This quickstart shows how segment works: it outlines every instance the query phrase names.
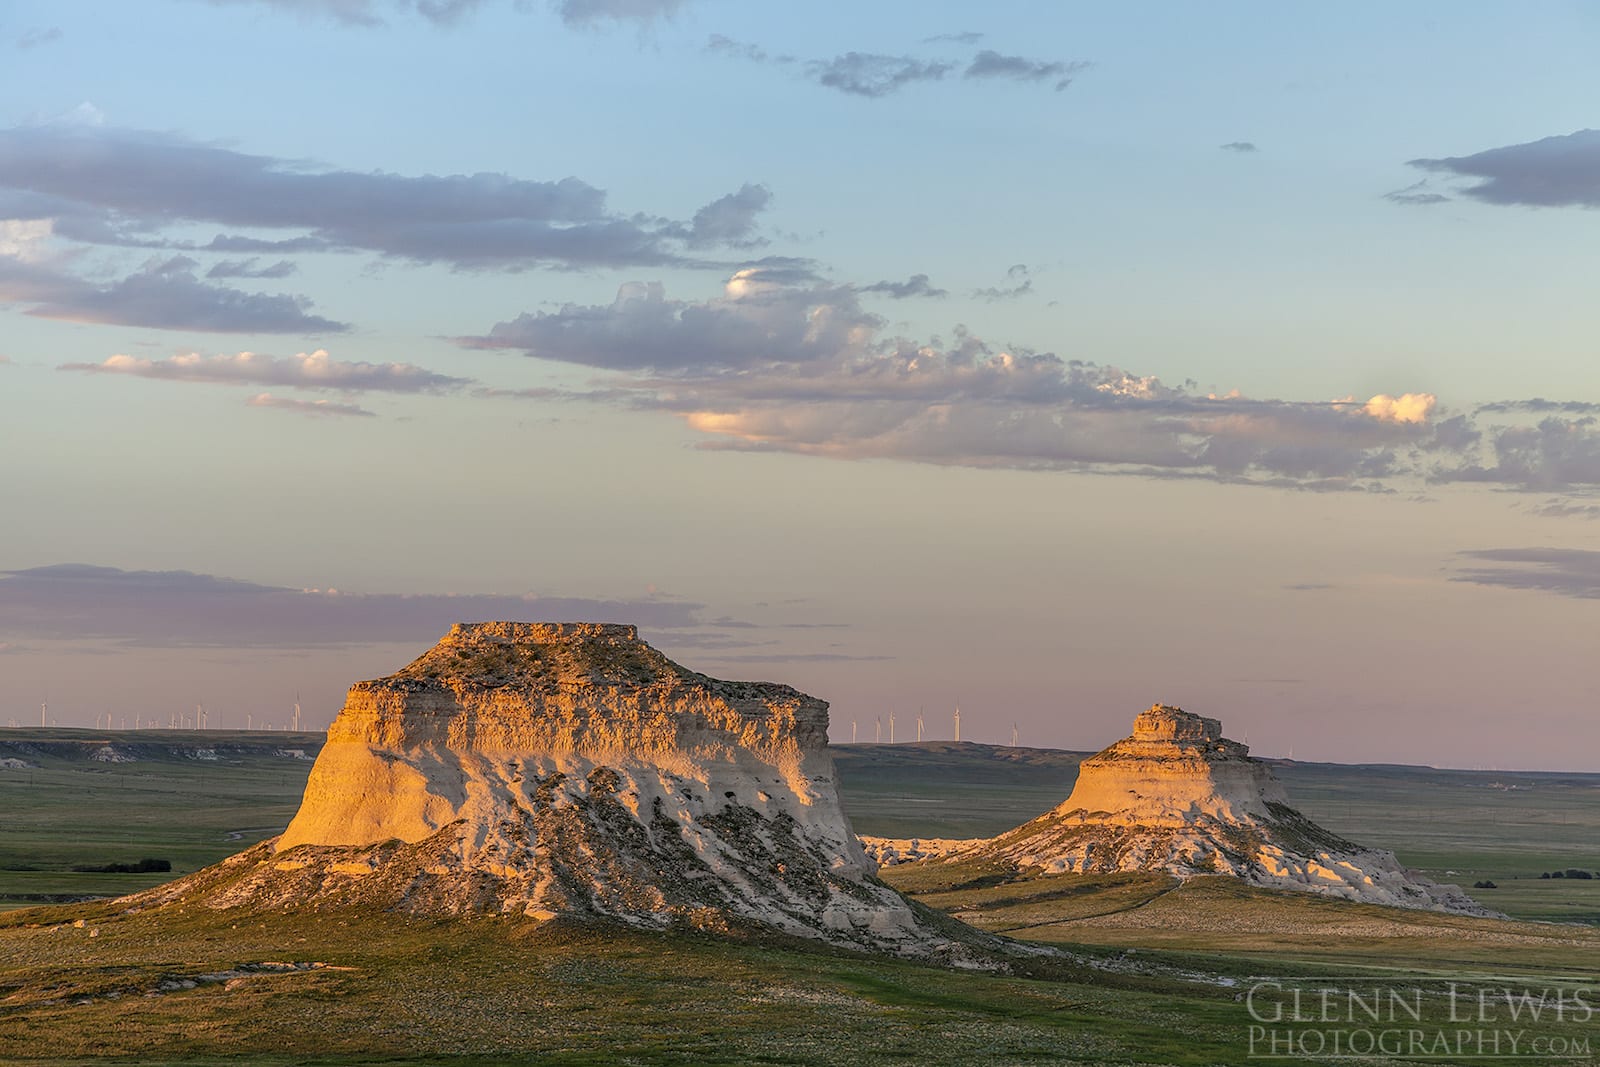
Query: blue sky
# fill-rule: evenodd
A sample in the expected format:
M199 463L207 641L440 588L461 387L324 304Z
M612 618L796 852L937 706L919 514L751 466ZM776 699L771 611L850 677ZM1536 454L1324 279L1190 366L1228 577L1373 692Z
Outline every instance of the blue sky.
M34 721L45 697L62 723L193 707L269 720L302 692L311 722L330 719L346 683L396 668L458 618L584 616L638 622L665 651L710 673L783 679L833 701L834 735L962 702L966 737L1097 748L1156 699L1217 716L1261 751L1315 758L1595 769L1588 644L1600 587L1600 389L1591 288L1600 221L1597 13L1582 5L1350 5L1313 12L1266 5L817 4L791 9L703 0L174 0L144 4L11 2L0 14L0 499L0 720Z

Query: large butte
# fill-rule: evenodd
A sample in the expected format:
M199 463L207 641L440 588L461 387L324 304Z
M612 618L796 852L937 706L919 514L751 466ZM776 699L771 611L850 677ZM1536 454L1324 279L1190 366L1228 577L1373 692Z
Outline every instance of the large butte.
M952 948L897 893L881 884L842 812L827 744L827 703L782 684L721 681L683 668L640 639L633 625L492 623L457 624L438 644L395 674L353 685L311 774L299 812L280 837L148 895L155 903L196 895L213 908L364 905L429 914L491 913L547 920L562 915L610 917L657 928L684 923L715 929L751 924L843 944L923 955Z

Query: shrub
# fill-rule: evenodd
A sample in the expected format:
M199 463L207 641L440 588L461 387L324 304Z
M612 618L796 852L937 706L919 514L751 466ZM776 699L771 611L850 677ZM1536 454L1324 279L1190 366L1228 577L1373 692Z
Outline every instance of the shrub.
M170 872L172 868L171 862L165 859L145 858L133 863L116 862L100 865L75 865L70 870L79 873L163 873Z

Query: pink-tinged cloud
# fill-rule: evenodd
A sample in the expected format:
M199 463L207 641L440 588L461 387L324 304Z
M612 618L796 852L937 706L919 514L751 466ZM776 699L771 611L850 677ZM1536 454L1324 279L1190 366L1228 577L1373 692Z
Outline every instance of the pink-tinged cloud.
M169 381L223 384L248 384L319 390L336 390L349 393L372 391L404 393L444 393L470 384L470 379L444 375L408 363L378 363L336 360L325 349L284 357L245 352L207 356L196 353L183 353L157 360L116 353L101 363L67 363L58 369L100 374L115 374Z
M733 274L718 297L701 301L673 300L659 283L626 283L611 304L528 312L460 342L466 347L522 350L526 355L616 371L605 383L636 406L678 413L715 448L789 452L837 458L884 458L950 465L1036 469L1078 469L1168 477L1197 477L1322 489L1372 489L1376 479L1421 472L1414 455L1455 453L1476 440L1459 417L1435 421L1431 394L1380 395L1371 401L1306 402L1209 395L1112 366L1016 348L999 349L959 327L950 342L887 336L885 319L861 305L862 288L822 281L813 273L753 266Z
M1436 405L1436 397L1432 394L1423 393L1419 394L1406 393L1397 397L1384 394L1373 396L1361 409L1368 415L1379 420L1397 423L1425 423Z
M358 405L324 400L308 400L293 398L276 397L268 393L260 393L248 399L245 405L253 407L270 408L320 416L345 416L374 417L375 413Z

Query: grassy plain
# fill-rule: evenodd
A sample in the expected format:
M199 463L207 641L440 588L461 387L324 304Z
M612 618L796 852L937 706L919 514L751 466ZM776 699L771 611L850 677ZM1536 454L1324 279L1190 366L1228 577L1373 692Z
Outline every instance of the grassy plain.
M1255 980L1313 974L1488 982L1519 974L1532 983L1600 982L1600 931L1586 926L1497 922L1375 908L1248 888L1224 879L1029 877L998 869L915 865L884 870L884 878L921 902L989 931L1058 947L1062 957L1012 956L1004 973L970 972L878 959L755 935L724 941L692 932L650 933L626 927L489 918L445 922L357 912L213 912L192 907L131 914L106 901L0 913L0 1059L8 1063L494 1063L997 1063L1242 1064L1250 1058L1251 1020L1242 996ZM21 895L126 893L212 863L282 829L294 810L311 763L279 751L315 753L320 738L283 735L102 735L5 731L0 756L32 765L0 772L0 869L0 890L0 904L22 905ZM1297 805L1333 829L1457 881L1491 876L1505 888L1479 894L1490 905L1515 914L1594 921L1593 882L1538 880L1540 869L1598 866L1600 776L1540 776L1285 764L1277 768ZM842 747L836 751L844 799L860 831L895 836L973 836L997 833L1053 806L1071 791L1078 754L938 744ZM70 866L171 858L173 875L74 874ZM1542 1020L1528 1033L1596 1047L1594 1022ZM138 762L104 764L86 757L109 740ZM1442 1055L1403 1062L1530 1062ZM1442 1022L1446 1006L1433 986L1427 1018Z
M1035 976L977 974L764 941L726 941L690 933L647 933L621 927L490 919L438 922L381 914L116 914L83 905L0 917L0 941L7 962L0 974L0 1047L13 1062L64 1063L106 1057L146 1063L201 1062L235 1056L247 1063L447 1062L588 1064L1019 1063L1221 1063L1236 1050L1242 1012L1230 989L1161 975L1101 974L1073 964L1038 966ZM324 967L248 972L250 964L321 963ZM84 925L18 925L25 919L86 920Z
M146 888L208 865L283 830L297 808L314 757L324 740L320 734L143 730L107 733L84 730L23 728L0 731L0 760L16 760L26 767L0 767L0 910L95 895L120 895ZM117 874L72 871L71 867L132 863L148 858L169 860L172 873ZM91 758L108 748L129 763Z

